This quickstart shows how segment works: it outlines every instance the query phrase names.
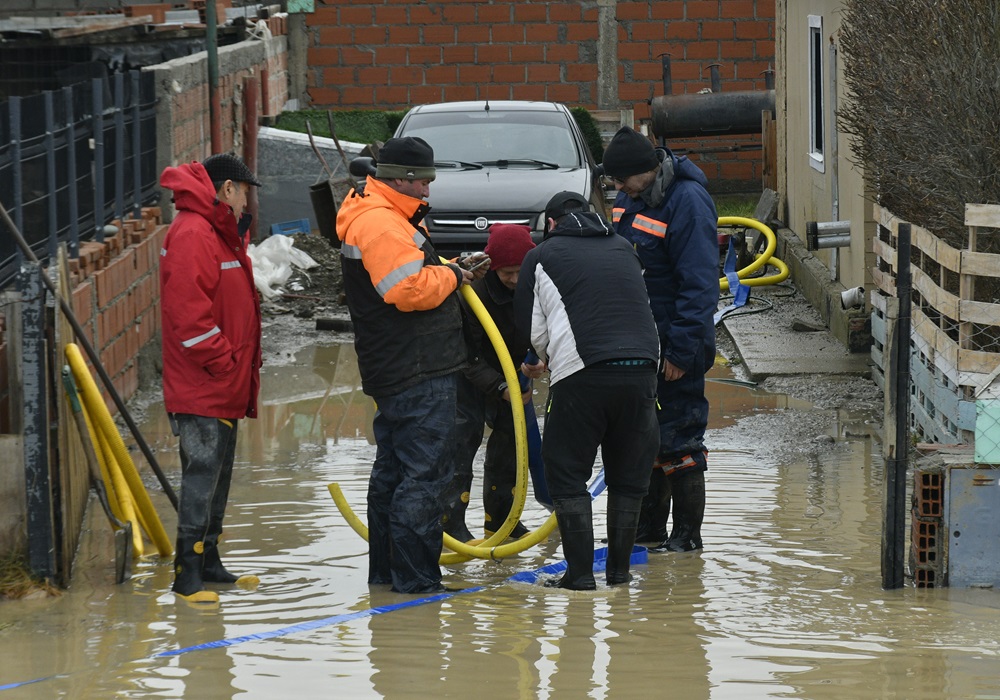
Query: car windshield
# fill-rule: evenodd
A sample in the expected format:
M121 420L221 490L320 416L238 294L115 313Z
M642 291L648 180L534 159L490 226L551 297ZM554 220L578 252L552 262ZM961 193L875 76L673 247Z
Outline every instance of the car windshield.
M553 163L561 167L580 167L581 159L565 116L557 112L534 112L486 111L415 113L408 118L400 135L424 138L432 147L436 161L461 161L497 165L501 167L538 168L552 167Z

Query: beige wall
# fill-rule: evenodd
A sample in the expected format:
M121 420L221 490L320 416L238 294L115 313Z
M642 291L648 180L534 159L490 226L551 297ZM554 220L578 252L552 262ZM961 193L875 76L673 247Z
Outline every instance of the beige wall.
M833 177L839 171L839 219L852 221L850 248L828 249L815 252L816 257L829 267L837 266L837 277L844 287L871 286L871 268L874 264L871 241L875 228L861 170L853 164L850 139L842 133L838 136L837 168L833 168L831 136L834 124L832 113L830 73L831 62L830 41L836 42L843 9L841 0L778 0L776 10L777 41L776 52L776 79L779 149L778 153L781 206L787 226L804 240L807 221L831 221ZM824 79L824 173L810 166L809 149L809 15L822 16L822 52ZM846 86L843 76L844 56L837 52L837 104L842 107L846 102Z

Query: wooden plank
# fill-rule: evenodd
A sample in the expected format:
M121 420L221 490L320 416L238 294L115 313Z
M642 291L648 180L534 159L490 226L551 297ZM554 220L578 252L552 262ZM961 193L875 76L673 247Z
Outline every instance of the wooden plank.
M16 552L21 554L25 553L26 535L25 524L27 519L26 510L26 498L23 461L24 461L23 446L20 435L6 435L0 435L0 464L5 465L0 471L0 556L5 556Z
M959 320L959 298L943 289L928 275L923 271L917 268L912 268L913 286L930 306L952 319Z
M896 254L896 250L880 239L876 238L873 241L872 248L875 255L890 265L895 269L897 256Z
M896 293L895 278L888 273L873 268L872 273L872 279L877 288L888 296L895 297Z
M888 210L875 203L873 206L873 217L878 224L891 231L894 239L898 234L898 227L899 219Z
M968 301L961 301L959 311L958 320L965 322L975 323L990 326L1000 326L1000 304L986 302Z
M976 351L977 350L959 349L959 356L958 366L961 376L972 373L979 374L987 374L993 370L997 363L998 359L997 353Z
M1000 278L1000 255L996 254L967 251L960 251L961 268L961 273L975 276L984 277Z
M90 482L89 471L79 434L62 384L61 370L65 362L65 348L68 343L75 342L72 328L65 315L57 312L55 330L54 382L57 388L54 393L59 424L58 439L59 450L58 456L53 458L53 478L59 482L59 500L52 505L61 511L62 534L55 540L61 544L61 551L57 553L57 567L62 585L68 586L71 580L74 558L82 531L84 517L89 495ZM59 246L57 290L63 299L71 299L66 249L65 243Z
M965 209L965 226L977 227L1000 228L1000 205L992 204L966 204Z

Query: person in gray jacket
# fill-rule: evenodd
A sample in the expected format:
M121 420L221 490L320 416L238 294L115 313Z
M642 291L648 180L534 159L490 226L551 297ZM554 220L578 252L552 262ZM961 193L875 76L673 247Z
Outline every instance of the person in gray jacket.
M547 368L550 373L549 397L542 447L545 475L558 522L568 570L560 580L547 583L574 590L596 589L592 563L594 542L591 499L586 487L600 446L608 489L608 540L607 581L610 586L630 581L629 565L642 499L648 487L651 463L660 442L655 413L657 361L660 355L657 332L636 252L578 193L563 192L553 196L546 208L547 231L543 242L525 256L514 297L517 332L525 335L541 361L523 368L530 377L537 377Z

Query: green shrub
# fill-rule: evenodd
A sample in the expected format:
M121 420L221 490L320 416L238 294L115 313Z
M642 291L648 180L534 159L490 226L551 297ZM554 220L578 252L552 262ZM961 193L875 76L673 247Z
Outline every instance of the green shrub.
M375 141L384 141L391 137L405 112L389 112L370 110L331 111L337 137L341 140L365 144ZM308 121L313 134L317 136L331 137L326 110L301 110L292 112L284 112L278 118L275 127L296 132L307 133L306 122Z
M588 147L594 159L595 163L601 163L603 159L604 148L599 128L596 121L587 109L582 107L572 107L571 112L581 131Z

